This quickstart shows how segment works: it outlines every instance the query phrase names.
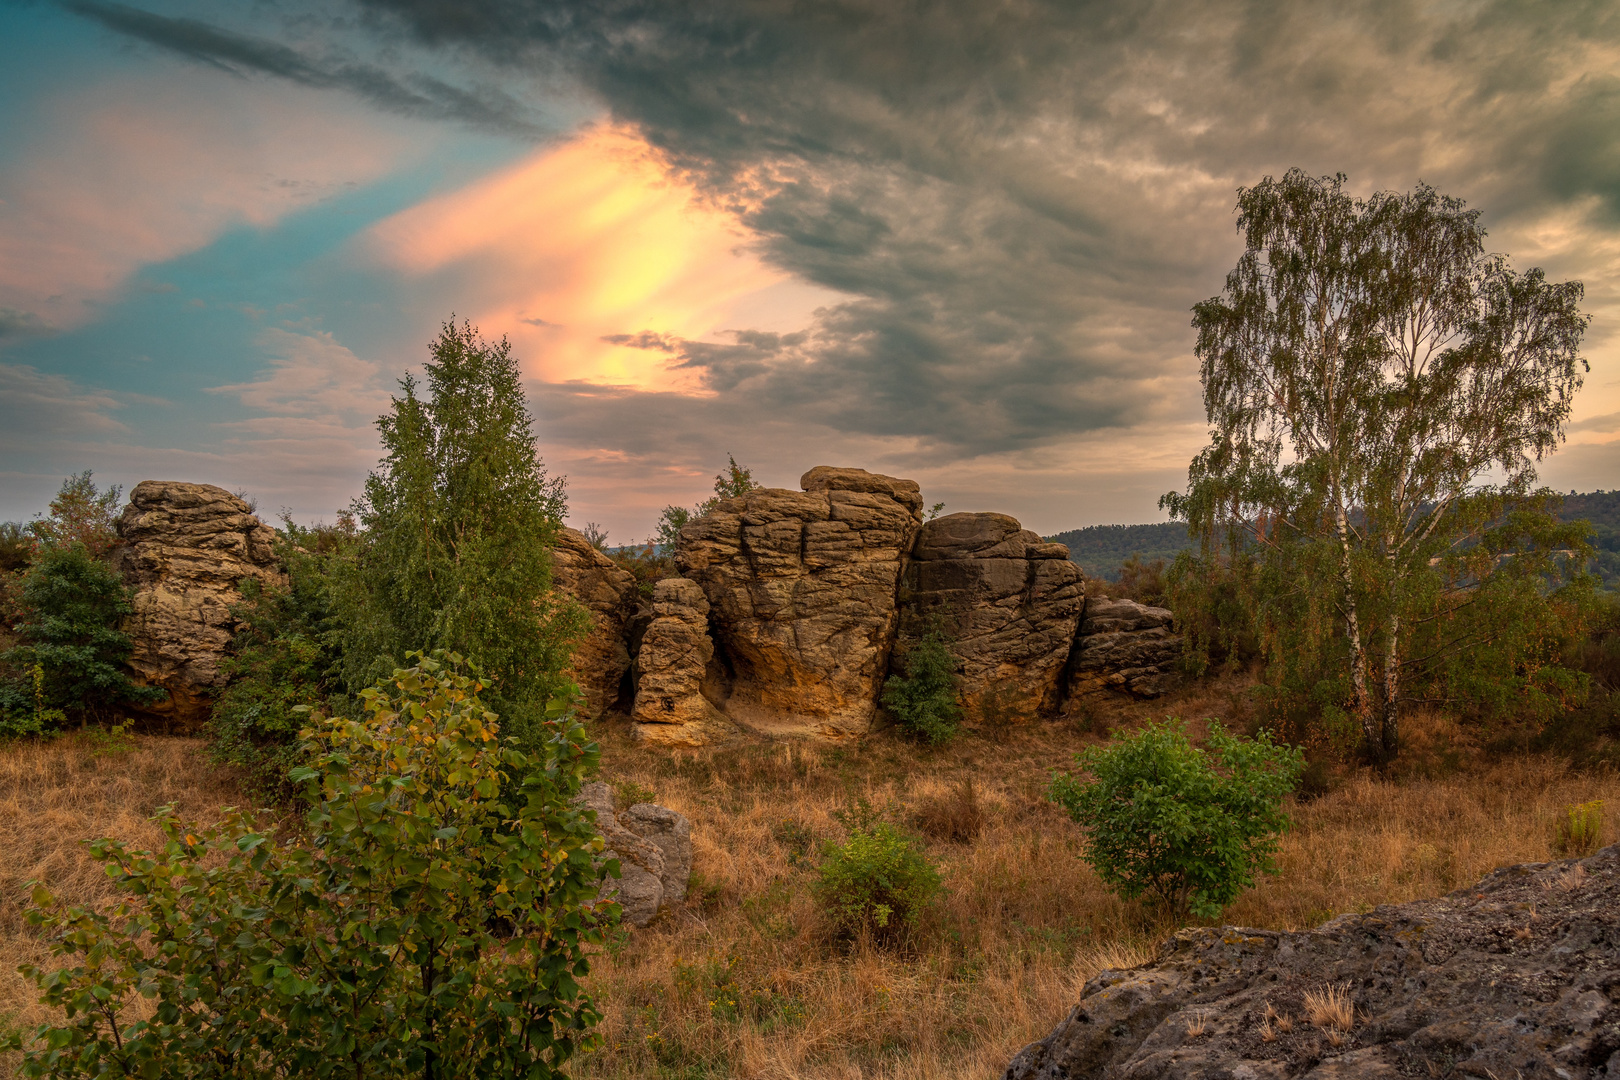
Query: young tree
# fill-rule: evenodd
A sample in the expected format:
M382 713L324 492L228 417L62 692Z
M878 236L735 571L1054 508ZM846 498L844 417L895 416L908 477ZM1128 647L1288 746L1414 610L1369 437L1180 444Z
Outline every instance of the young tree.
M99 492L92 478L92 471L87 469L64 480L46 515L30 523L27 530L41 546L60 548L79 542L95 558L104 558L118 539L114 528L120 506L121 487L116 485Z
M739 496L762 486L753 479L751 470L738 465L733 455L728 454L728 466L726 471L716 475L713 496L692 509L671 505L665 507L661 514L654 539L658 547L667 554L673 551L681 530L687 523L712 511L722 499Z
M334 599L346 683L353 692L388 674L410 648L451 649L476 658L500 689L509 732L523 737L524 717L558 690L574 644L588 628L588 616L578 604L552 591L550 549L566 510L565 480L548 476L539 458L518 368L507 341L486 342L470 324L448 322L430 347L425 399L412 376L401 381L402 394L378 423L386 457L369 477L354 510L365 531L354 560L340 565Z
M1386 755L1396 751L1403 671L1421 660L1407 653L1411 620L1435 603L1437 578L1449 579L1452 597L1466 597L1513 559L1474 557L1480 540L1532 488L1536 463L1559 443L1586 365L1578 349L1589 319L1578 309L1584 293L1580 282L1549 283L1540 269L1515 274L1503 256L1485 254L1479 212L1428 187L1353 200L1341 176L1314 178L1297 169L1239 192L1237 225L1247 248L1220 295L1194 307L1210 442L1189 467L1189 488L1160 502L1203 536L1205 552L1247 550L1306 575L1328 570L1327 582L1284 582L1289 590L1321 585L1319 606L1339 623L1348 680L1348 705L1370 753ZM1541 539L1565 546L1576 538L1546 534ZM1517 555L1546 554L1547 546L1531 544ZM1500 484L1479 483L1494 469Z

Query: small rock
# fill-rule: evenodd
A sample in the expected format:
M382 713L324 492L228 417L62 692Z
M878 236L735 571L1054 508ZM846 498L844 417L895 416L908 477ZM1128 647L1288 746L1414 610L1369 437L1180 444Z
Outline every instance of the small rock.
M678 902L685 897L691 866L690 822L682 814L651 804L638 804L622 815L615 812L613 791L604 781L583 784L575 802L596 812L597 823L607 847L599 858L603 861L618 858L622 877L604 881L600 896L617 900L622 909L624 921L639 928L649 925L666 902Z

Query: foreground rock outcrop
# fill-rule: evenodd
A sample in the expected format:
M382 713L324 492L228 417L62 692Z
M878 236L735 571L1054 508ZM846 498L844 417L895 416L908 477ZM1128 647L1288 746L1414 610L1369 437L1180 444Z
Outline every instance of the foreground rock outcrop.
M1085 984L1079 1003L1051 1034L1021 1051L1005 1071L1005 1080L1258 1078L1508 1077L1577 1079L1620 1076L1620 847L1611 847L1586 860L1515 866L1498 870L1475 886L1437 899L1379 908L1365 915L1344 915L1304 934L1227 928L1184 930L1167 941L1153 962L1127 972L1104 971ZM1336 987L1349 999L1336 1024L1319 1015L1313 1024L1306 996Z
M761 489L721 501L715 510L683 528L674 561L683 574L701 585L711 607L710 620L725 673L720 693L725 714L746 726L769 734L809 734L835 739L861 734L871 727L898 624L897 587L921 524L922 499L917 483L856 470L821 466L803 474L800 491Z
M133 612L125 627L133 642L128 663L137 681L169 691L167 701L142 708L181 729L196 728L209 718L212 697L227 681L220 666L237 627L230 607L240 602L239 584L249 577L269 586L287 584L274 550L275 531L261 522L242 499L216 486L166 481L143 481L135 487L116 527L121 543L115 554L115 565L134 589Z
M1056 712L1064 691L1063 678L1085 602L1083 575L1062 544L1049 544L1008 515L993 513L955 513L929 522L922 527L903 579L902 635L915 640L932 625L939 625L958 663L962 704L968 718L991 722L1027 720Z
M1144 605L1132 600L1090 596L1086 602L1076 646L1068 696L1072 699L1104 691L1124 691L1143 698L1157 698L1174 684L1183 647L1183 638L1174 632L1171 610Z
M623 679L631 666L631 657L627 645L627 629L636 609L636 585L633 574L612 562L575 529L561 528L552 551L554 586L575 598L591 613L592 630L576 648L569 673L584 694L586 714L594 718L617 703Z
M613 791L604 781L583 785L577 800L580 805L595 811L597 824L607 846L600 858L604 860L619 859L621 875L618 880L610 879L603 885L602 896L616 899L621 904L623 921L642 928L650 923L665 904L680 902L685 897L691 871L692 851L690 822L683 814L649 803L639 803L620 813L615 811Z
M651 620L641 640L636 663L638 671L632 717L637 738L669 745L703 745L723 740L736 732L733 724L704 696L703 686L715 653L708 626L709 605L700 586L685 577L660 580L655 587Z

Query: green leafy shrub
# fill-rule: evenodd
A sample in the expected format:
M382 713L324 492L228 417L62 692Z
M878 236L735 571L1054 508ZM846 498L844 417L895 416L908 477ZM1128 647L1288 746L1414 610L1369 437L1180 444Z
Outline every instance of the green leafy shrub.
M266 589L252 577L241 582L242 601L232 607L239 628L223 667L231 680L214 704L209 727L211 753L215 760L244 770L260 797L287 802L296 791L288 773L300 761L300 731L308 721L302 709L333 704L341 658L333 642L330 595L333 563L350 555L356 543L352 534L322 526L304 528L286 520L277 549L290 578L286 589ZM344 711L353 711L354 701L339 699Z
M917 927L924 911L941 890L941 876L935 864L919 849L915 841L887 822L869 820L874 815L864 814L843 844L825 843L815 892L834 929L842 936L870 940L881 945L903 942Z
M1191 915L1212 920L1254 881L1255 872L1270 872L1277 836L1289 823L1280 803L1304 769L1301 751L1273 743L1265 731L1253 739L1230 736L1217 724L1210 724L1209 750L1193 747L1179 721L1170 720L1076 754L1076 765L1094 776L1090 783L1064 773L1054 773L1049 796L1086 830L1086 858L1106 884L1129 900L1149 894L1179 921Z
M936 627L929 629L901 658L904 675L890 675L883 688L882 703L903 727L925 742L936 745L946 742L955 735L962 716L956 693L955 659L951 654L943 632Z
M131 652L131 639L117 628L121 619L131 612L130 591L111 568L91 555L81 543L44 549L22 579L21 594L25 620L14 628L21 643L0 657L7 676L0 688L0 716L13 733L42 727L41 717L56 715L79 720L102 721L120 704L147 704L163 699L165 691L136 685L121 667Z
M200 827L163 814L164 850L146 853L114 840L98 840L91 849L128 895L111 911L59 906L39 887L28 917L66 966L54 971L26 968L46 1003L64 1009L63 1022L36 1030L21 1071L24 1076L278 1077L558 1076L570 1056L591 1044L598 1012L580 987L589 951L602 945L617 905L595 901L601 874L592 863L602 844L592 821L570 803L598 752L564 710L555 710L534 759L501 737L495 716L482 705L476 668L415 656L417 664L365 693L365 720L311 718L312 765L299 770L315 804L307 817L308 846L285 845L246 814L232 811L218 826Z
M1554 846L1557 853L1569 857L1586 857L1596 852L1601 845L1604 820L1604 805L1602 800L1593 800L1585 803L1568 806L1558 822Z

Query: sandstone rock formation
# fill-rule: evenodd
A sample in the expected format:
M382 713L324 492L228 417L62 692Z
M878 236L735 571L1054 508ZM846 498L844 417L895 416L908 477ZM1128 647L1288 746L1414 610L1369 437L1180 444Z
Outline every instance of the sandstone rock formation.
M1156 698L1172 686L1182 649L1182 638L1173 632L1171 611L1143 605L1132 600L1088 597L1075 649L1069 692L1071 699L1106 690L1122 690L1144 698Z
M722 704L727 716L749 727L772 734L812 734L835 739L866 732L874 717L898 621L896 595L901 573L920 527L922 501L917 483L860 471L820 466L801 478L802 492L766 488L721 501L715 510L683 528L675 556L677 568L701 585L711 606L710 620L726 675Z
M1085 599L1082 573L1063 545L1046 543L1010 516L996 513L956 513L928 522L922 528L903 578L901 633L914 640L937 621L959 663L962 704L969 718L992 722L1031 719L1056 712L1064 689L1063 679Z
M122 543L113 556L126 581L135 588L134 611L125 628L134 643L129 665L137 681L169 691L168 701L145 709L184 729L208 720L212 696L227 681L219 666L237 626L229 608L241 599L237 584L248 577L273 586L287 583L274 553L274 531L260 522L243 500L220 488L209 485L149 480L136 485L116 527Z
M574 529L561 529L552 552L554 586L577 599L591 614L593 627L576 649L570 674L583 691L587 716L596 717L617 702L622 681L632 662L626 643L627 628L636 608L636 587L633 575L614 563Z
M577 800L583 807L596 811L597 825L608 847L599 858L620 860L621 877L605 881L601 895L618 900L625 922L638 927L648 926L663 905L684 899L691 869L690 823L682 814L650 804L637 804L621 815L615 812L613 792L605 782L595 782L583 785Z
M637 680L632 716L637 737L670 745L702 745L722 740L735 733L735 727L703 696L703 684L715 651L708 627L709 604L699 584L684 577L659 580L654 591L652 619L642 638L636 660Z
M1153 962L1131 971L1104 971L1086 983L1079 1002L1052 1034L1020 1051L1004 1074L1005 1080L1260 1078L1464 1077L1587 1078L1620 1076L1620 848L1609 847L1587 860L1507 867L1450 896L1341 916L1310 932L1294 933L1232 928L1183 930L1166 942ZM1312 1021L1304 996L1341 987L1355 1012L1341 1027ZM1268 1008L1291 1019L1290 1031L1267 1019Z

